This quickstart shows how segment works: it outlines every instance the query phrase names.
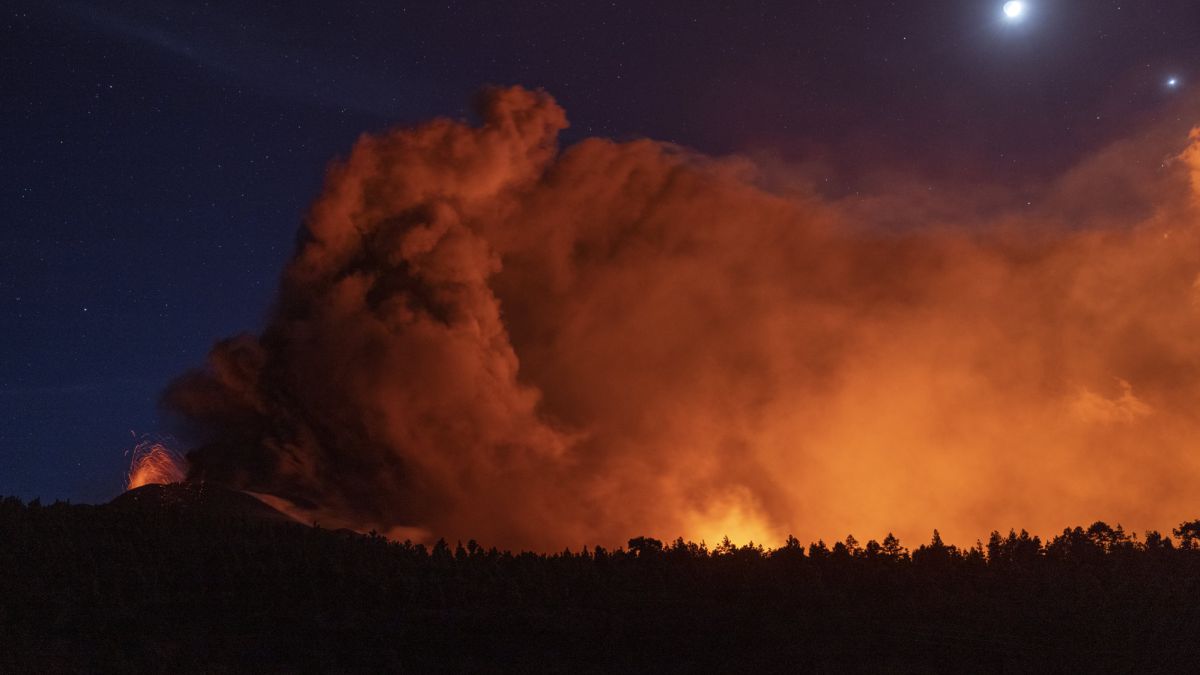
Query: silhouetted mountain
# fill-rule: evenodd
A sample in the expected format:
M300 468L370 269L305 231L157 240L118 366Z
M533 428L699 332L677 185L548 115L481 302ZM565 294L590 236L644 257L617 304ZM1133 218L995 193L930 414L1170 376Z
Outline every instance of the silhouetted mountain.
M112 509L125 512L139 512L169 510L203 513L211 516L247 518L291 522L295 522L292 518L249 494L221 486L214 483L190 481L163 485L159 484L149 484L123 493L111 501L107 506Z
M1006 672L1196 672L1200 649L1200 522L1184 523L1169 536L1150 531L1142 540L1103 523L1068 529L1046 542L1025 533L999 534L967 550L948 545L938 537L910 552L894 538L803 546L793 538L777 549L723 542L716 547L638 537L614 552L600 547L550 555L501 552L474 543L426 545L297 525L247 495L205 485L178 485L136 490L102 506L0 500L0 672L621 672Z

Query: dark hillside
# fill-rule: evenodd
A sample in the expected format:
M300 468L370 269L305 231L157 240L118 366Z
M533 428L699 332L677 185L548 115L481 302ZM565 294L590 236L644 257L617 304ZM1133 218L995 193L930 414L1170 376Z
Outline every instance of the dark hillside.
M634 538L625 550L592 549L553 555L511 554L473 544L421 546L288 523L231 493L211 489L201 498L189 486L132 492L107 506L26 505L10 497L0 507L0 672L337 672L693 670L795 672L1174 672L1192 670L1200 657L1200 524L1185 524L1172 539L1153 534L1139 541L1101 523L1067 531L1048 542L1012 533L965 552L935 540L910 552L895 541L802 546L794 539L778 550L723 544L712 550L680 541L665 546L654 539Z
M237 517L292 522L292 518L248 494L209 483L183 482L166 485L151 484L127 491L110 502L107 508L131 514L139 514L145 517L165 511L199 511L209 517Z

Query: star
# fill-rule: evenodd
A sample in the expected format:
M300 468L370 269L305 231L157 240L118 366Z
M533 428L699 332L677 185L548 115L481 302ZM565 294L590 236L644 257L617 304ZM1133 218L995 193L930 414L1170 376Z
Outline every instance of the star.
M1021 0L1010 0L1004 4L1003 11L1007 19L1011 21L1015 21L1021 18L1024 14L1026 10L1026 4Z
M1167 79L1166 84L1169 88L1175 89L1180 85L1180 81L1178 77L1172 76Z

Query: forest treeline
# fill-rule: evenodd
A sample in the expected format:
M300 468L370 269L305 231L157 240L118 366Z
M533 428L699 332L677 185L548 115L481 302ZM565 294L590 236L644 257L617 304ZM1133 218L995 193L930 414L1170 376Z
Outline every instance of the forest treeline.
M607 672L620 669L823 672L930 672L967 669L974 672L1166 672L1195 669L1200 657L1200 521L1185 522L1169 534L1150 532L1139 538L1103 523L1071 528L1045 541L1024 532L995 533L966 550L945 544L937 534L911 550L895 539L803 544L793 537L777 548L723 541L716 546L639 537L614 550L597 547L551 554L513 553L466 542L425 545L283 522L241 509L23 503L7 497L0 507L0 672L225 672L564 671Z

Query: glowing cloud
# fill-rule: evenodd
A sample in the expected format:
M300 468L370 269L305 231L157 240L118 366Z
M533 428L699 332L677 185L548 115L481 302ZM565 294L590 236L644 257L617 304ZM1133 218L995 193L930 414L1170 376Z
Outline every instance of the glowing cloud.
M545 94L517 88L486 92L479 127L444 119L361 139L347 159L332 166L285 276L266 331L219 342L205 367L174 382L165 398L196 433L191 475L275 496L308 519L419 538L441 536L539 548L618 543L631 535L752 538L878 536L890 531L912 540L937 527L952 541L1015 525L1046 531L1100 518L1134 527L1164 527L1194 515L1200 421L1200 323L1195 286L1200 270L1195 191L1188 177L1200 174L1197 146L1159 171L1131 156L1163 157L1155 136L1118 144L1066 174L1031 207L981 217L969 203L943 205L936 223L901 193L842 203L792 185L785 197L759 187L759 170L744 160L708 158L659 142L588 139L560 152L555 137L566 125L564 112ZM897 217L920 225L900 230L877 227Z

